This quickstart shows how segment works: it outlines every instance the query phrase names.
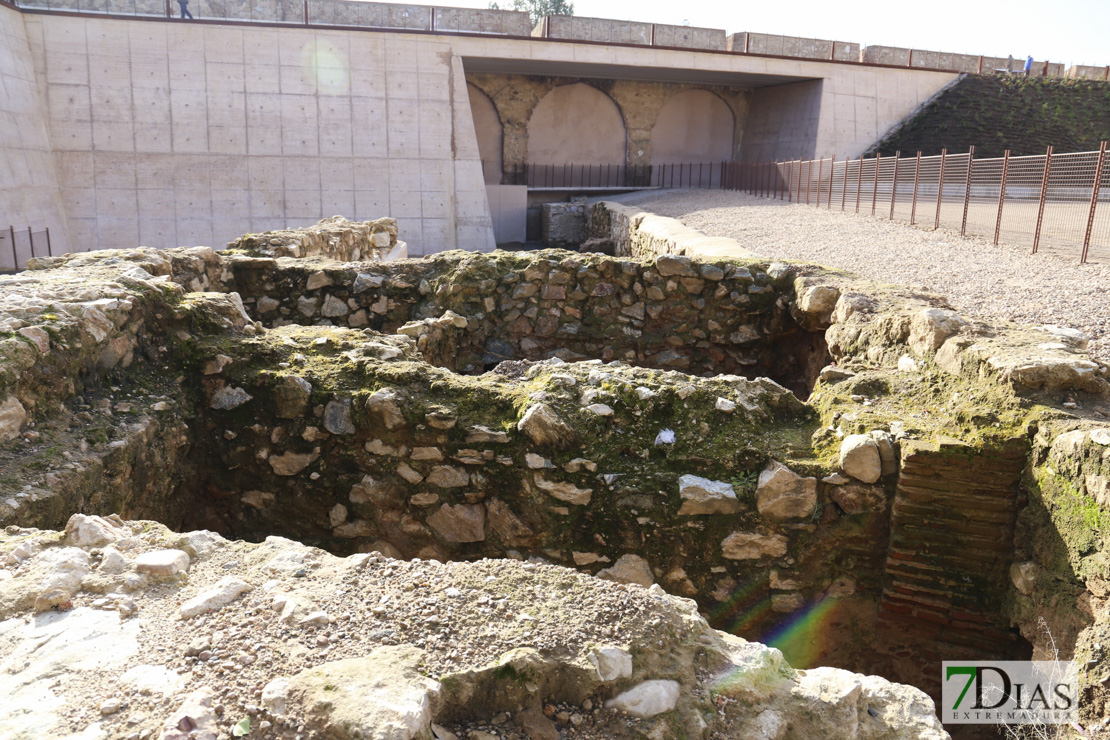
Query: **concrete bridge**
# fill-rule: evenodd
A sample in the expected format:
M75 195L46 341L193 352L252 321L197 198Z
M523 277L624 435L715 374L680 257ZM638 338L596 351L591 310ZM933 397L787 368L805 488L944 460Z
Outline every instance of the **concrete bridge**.
M657 164L685 162L857 155L959 75L957 71L858 61L867 52L818 41L816 52L754 53L748 33L726 38L723 31L586 19L547 19L532 36L526 14L322 0L192 4L197 21L170 19L161 0L36 0L36 7L0 4L0 224L50 229L55 251L120 247L222 244L244 232L307 224L336 213L359 219L394 215L415 255L454 248L488 250L494 246L494 221L517 220L524 193L503 176L513 165L546 163Z

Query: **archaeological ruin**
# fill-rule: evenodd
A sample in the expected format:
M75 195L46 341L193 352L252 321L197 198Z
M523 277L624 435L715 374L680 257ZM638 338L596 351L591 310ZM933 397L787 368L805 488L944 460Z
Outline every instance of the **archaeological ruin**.
M770 262L636 208L602 201L586 207L583 229L599 251L449 252L409 260L395 221L326 220L309 229L248 234L227 247L104 251L42 259L0 282L0 624L0 641L12 655L0 686L17 699L1 720L23 738L48 725L58 737L210 737L252 736L406 737L532 737L945 737L926 695L939 698L940 660L1066 657L1081 661L1084 722L1105 714L1107 668L1096 660L1106 630L1110 367L1086 356L1084 335L1062 327L988 324L958 315L939 297L813 266ZM20 657L70 618L86 644L121 655L105 687ZM396 714L366 707L358 695L401 691ZM80 658L74 645L45 662ZM327 693L350 685L346 700Z

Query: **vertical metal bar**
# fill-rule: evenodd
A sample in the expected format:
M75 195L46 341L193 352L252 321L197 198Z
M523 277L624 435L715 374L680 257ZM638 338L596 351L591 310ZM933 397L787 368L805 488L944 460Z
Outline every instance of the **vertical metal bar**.
M977 72L978 74L982 74L983 66L983 56L979 54L978 61L978 65Z
M308 0L304 0L303 5L304 21L304 25L308 25L309 21L308 4Z
M1100 145L1098 161L1096 169L1092 191L1090 210L1085 234L1080 264L1086 263L1089 251L1090 241L1093 228L1101 183L1102 176L1104 172L1108 141L1103 140Z
M820 199L823 176L823 156L819 161L819 169L817 183L816 206L819 207L820 203Z
M873 197L871 215L874 216L875 214L877 203L877 190L881 159L881 154L877 153L875 159L875 168L873 188Z
M704 179L703 172L703 163L699 163L699 188L704 188L703 179ZM654 24L653 27L654 29Z
M836 160L834 155L831 159L829 193L827 203L827 210L831 210L833 186L835 178L835 170Z
M45 228L46 235L48 251L48 256L53 256L52 251L52 246L50 234L49 227Z
M835 50L836 42L832 40L830 43L829 60L835 60Z
M13 268L18 271L20 268L18 256L16 249L14 226L10 224L9 228L13 258Z
M751 34L746 32L745 36L744 51L745 54L749 53L750 48L750 44Z
M858 161L857 186L855 207L855 211L858 215L859 210L861 190L862 186L863 158L862 154Z
M1008 149L1004 151L1003 166L1000 189L993 243L998 244L1003 211L1009 164L1010 150Z
M841 211L844 212L846 204L846 195L848 176L848 171L851 158L846 156L844 167L844 173L842 179L842 194Z
M808 160L807 164L810 165L807 167L806 186L806 202L807 207L810 203L810 194L812 175L812 160Z
M969 149L968 162L962 220L961 225L961 236L966 236L966 227L970 198L972 175L974 160L974 144Z
M900 151L896 151L895 160L895 164L892 185L892 190L890 204L889 220L893 220L894 211L896 202L897 184L900 160Z
M27 229L28 233L29 241L31 253L31 257L34 258L36 257L34 249L33 232L29 225Z
M912 67L913 65L913 50L912 47L909 51L907 66L908 67Z
M916 161L914 179L914 186L911 210L910 226L915 224L916 209L918 194L921 158L922 154L920 150L916 153Z
M937 201L934 225L934 230L939 229L945 174L947 149L942 149L938 185Z
M1050 144L1046 150L1045 161L1039 200L1038 211L1032 250L1031 254L1036 254L1038 249L1047 194L1047 190L1050 174L1051 164L1054 148Z

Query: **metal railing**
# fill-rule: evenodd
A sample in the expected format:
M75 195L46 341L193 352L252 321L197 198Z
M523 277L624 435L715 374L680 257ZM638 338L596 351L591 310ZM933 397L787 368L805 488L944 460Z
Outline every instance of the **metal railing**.
M502 168L501 184L524 185L533 190L622 190L672 188L721 188L725 162L702 162L634 165L614 164L510 164ZM483 168L488 182L496 164L483 161Z
M6 229L0 229L0 272L9 272L18 271L26 268L28 259L49 256L53 256L49 228L36 232L29 227L25 230L17 230L10 226Z
M724 188L829 209L862 213L934 229L942 227L1007 243L1076 256L1081 263L1110 260L1110 166L1107 162L1107 142L1103 142L1099 151L1056 154L1050 146L1044 155L1010 157L976 159L973 146L968 153L905 157L799 160L752 163L727 163L724 167Z

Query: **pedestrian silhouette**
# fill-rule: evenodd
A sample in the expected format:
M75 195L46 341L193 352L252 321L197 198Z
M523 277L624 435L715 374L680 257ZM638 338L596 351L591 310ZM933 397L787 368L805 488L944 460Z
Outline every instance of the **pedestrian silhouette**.
M1024 76L1029 78L1033 63L1033 58L1030 54L1027 59L1024 65Z
M193 19L192 15L188 9L188 4L189 0L177 0L180 7L181 19Z

